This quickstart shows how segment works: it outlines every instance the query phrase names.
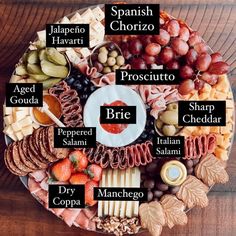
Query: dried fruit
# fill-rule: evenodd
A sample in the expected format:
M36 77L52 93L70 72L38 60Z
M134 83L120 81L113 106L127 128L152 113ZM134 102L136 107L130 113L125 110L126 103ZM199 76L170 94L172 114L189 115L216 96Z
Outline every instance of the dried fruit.
M181 200L186 204L188 208L191 208L195 206L206 207L208 204L208 199L206 194L209 190L209 188L203 183L200 180L193 176L189 175L186 180L181 186L177 194L176 193L177 198Z
M225 170L225 166L224 162L218 159L212 154L209 155L201 159L200 163L196 166L195 171L196 176L209 186L211 186L216 183L226 183L229 179L229 177L226 171Z
M166 224L167 224L169 228L171 228L175 225L183 225L187 224L187 216L185 212L184 213L185 206L183 202L179 200L174 196L169 194L167 194L162 197L160 202L164 210L164 211L166 218Z
M142 227L148 229L150 233L154 236L158 236L161 234L162 230L162 226L164 226L166 222L165 221L165 215L162 207L160 203L156 201L155 201L148 203L144 203L140 205L139 209L139 213Z

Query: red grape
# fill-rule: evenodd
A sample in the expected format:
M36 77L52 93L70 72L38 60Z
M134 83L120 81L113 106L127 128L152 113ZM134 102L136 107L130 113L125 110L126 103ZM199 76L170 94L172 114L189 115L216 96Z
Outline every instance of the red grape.
M178 90L181 95L186 95L190 93L194 90L194 82L190 79L186 79L188 80L184 80L179 86Z
M195 50L191 48L187 53L185 57L186 59L187 64L192 65L194 65L197 59L198 55L198 54Z
M132 69L147 69L147 67L145 61L141 58L133 58L131 62L131 65Z
M189 39L190 34L188 28L184 26L180 28L179 37L181 39L187 42Z
M167 69L179 69L179 65L178 61L174 60L173 60L169 62L168 62L166 66Z
M225 74L227 73L229 69L229 65L227 63L220 61L218 62L212 63L210 66L208 71L210 71L208 72L214 74L218 75Z
M203 42L199 42L201 43L198 43L194 45L194 49L196 50L198 54L200 54L204 53L208 51L208 46Z
M212 62L213 63L221 61L223 61L222 55L218 52L211 54Z
M177 37L179 34L180 28L179 24L177 20L171 20L167 23L166 28L167 30L170 35L170 36L175 37Z
M155 35L154 37L155 37L156 42L163 46L167 45L168 44L170 40L170 36L168 32L166 30L162 29L160 29L160 31L159 35Z
M149 44L152 43L153 39L154 38L150 35L140 35L140 39L144 47L145 47Z
M216 84L218 80L218 76L214 74L210 74L209 72L204 72L201 76L201 80L205 81L206 82L211 85L212 85Z
M140 40L138 39L132 39L129 44L129 48L130 52L134 55L139 55L141 52L143 48L143 46Z
M196 90L199 90L203 88L205 83L203 80L200 80L198 79L194 81L194 85Z
M156 60L154 56L151 56L147 54L143 54L142 57L148 65L151 64L155 63L155 59Z
M206 71L209 67L211 63L211 56L209 54L205 53L204 53L200 55L199 55L196 61L196 69L202 71Z
M186 65L181 67L180 68L180 76L184 79L191 79L193 77L194 73L193 69L188 65Z
M196 44L201 42L202 40L201 36L199 36L197 32L192 32L189 38L188 42L189 46L194 46Z
M169 47L166 47L162 49L160 54L159 55L159 56L161 63L165 64L172 60L174 56L174 54L173 50Z
M187 43L183 40L179 38L174 38L171 43L171 46L172 48L177 54L183 56L181 55L186 55L189 49L189 47Z
M122 50L127 50L129 48L129 44L126 42L122 42L121 47Z
M150 43L152 44L148 44L145 49L145 51L148 55L153 56L155 56L159 54L161 50L161 46L159 44L155 43Z
M132 56L132 55L129 50L125 49L123 52L123 55L126 60L129 60Z

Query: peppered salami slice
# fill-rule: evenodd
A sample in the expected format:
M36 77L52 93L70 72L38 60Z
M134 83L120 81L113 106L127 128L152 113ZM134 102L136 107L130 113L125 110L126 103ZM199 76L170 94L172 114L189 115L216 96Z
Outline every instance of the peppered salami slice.
M55 127L51 126L47 128L48 141L49 147L50 152L54 154L58 159L63 159L67 157L69 153L69 149L67 148L54 148L54 128Z
M11 143L5 151L4 154L4 160L6 165L11 172L16 175L20 176L24 176L28 174L28 173L19 169L15 164L13 160L12 151L13 146Z

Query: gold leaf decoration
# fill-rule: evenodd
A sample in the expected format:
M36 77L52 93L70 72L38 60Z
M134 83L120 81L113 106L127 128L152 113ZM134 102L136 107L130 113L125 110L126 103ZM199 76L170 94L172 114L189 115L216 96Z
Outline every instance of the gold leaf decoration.
M169 228L171 228L175 225L183 225L187 224L187 220L188 221L186 213L184 212L185 206L183 202L179 200L173 195L167 194L162 197L160 202L164 210L164 211L166 218L166 224L167 224Z
M193 176L189 175L183 184L181 185L179 190L177 194L176 193L177 198L181 200L185 203L188 208L191 208L195 206L206 207L208 204L208 199L206 194L209 190L209 188L203 183L200 180Z
M218 159L212 154L209 155L201 159L200 163L195 167L195 175L200 179L206 184L209 186L211 186L215 184L216 183L226 183L229 179L229 177L226 171L225 170L225 163L222 161Z
M158 236L161 234L162 230L162 226L166 225L165 224L165 215L162 207L160 203L156 201L152 201L154 202L140 204L139 211L139 212L141 224L143 228L147 228L149 232L150 232L152 236Z

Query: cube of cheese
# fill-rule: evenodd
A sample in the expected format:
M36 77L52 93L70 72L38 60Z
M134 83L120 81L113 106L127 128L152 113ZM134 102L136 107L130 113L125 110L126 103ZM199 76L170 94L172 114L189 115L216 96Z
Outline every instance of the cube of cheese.
M104 26L98 21L94 21L90 23L91 31L93 30L98 33L100 33L101 31L101 34L104 30Z
M38 129L40 126L40 125L34 122L33 121L32 125L34 129Z
M22 140L24 136L22 132L20 131L18 132L16 132L15 135L16 136L18 140Z
M86 23L90 23L96 19L91 9L89 7L84 13L83 12L81 16L85 24Z
M194 93L189 99L190 100L196 101L200 99L199 98L198 93Z
M216 90L215 88L212 88L210 92L210 95L208 100L214 99L215 98L215 94Z
M25 127L33 124L31 123L33 122L31 117L30 116L26 116L26 118L22 120L21 119L18 123L21 127Z
M3 112L4 116L7 115L11 115L13 111L13 108L11 107L6 107L6 105L3 105Z
M12 123L12 128L14 131L15 132L20 131L22 127L21 124L20 126L18 122L14 122L16 123Z
M210 132L215 133L220 133L220 127L218 126L213 126L211 127L210 128Z
M29 135L33 133L33 126L32 125L28 125L28 126L23 127L22 130L23 135L25 136Z
M6 126L3 131L5 134L9 135L14 133L14 131L11 126Z
M226 102L226 108L234 108L234 104L233 100L231 100L227 99Z
M72 49L69 50L68 51L67 49L66 54L70 61L71 62L74 64L79 64L79 63L81 60L78 54Z
M71 23L69 19L65 16L61 19L60 24L70 24Z
M216 91L214 97L217 99L221 100L225 100L227 98L227 94L223 92L220 91Z
M217 145L223 148L224 148L224 136L220 134L217 134L216 137L216 141Z
M217 158L218 158L225 161L228 160L228 154L227 150L224 149L220 147L216 147L215 152L214 152Z
M202 126L201 128L202 134L209 134L210 132L210 126Z
M17 138L13 132L12 134L8 134L8 135L13 141L17 141Z
M102 21L105 17L104 11L100 9L102 8L99 7L97 7L92 10L93 14L98 21Z
M70 18L70 22L73 23L77 24L82 23L83 23L83 19L79 13L77 12L76 11L75 15L74 15Z
M210 93L208 92L204 92L200 94L199 97L200 100L207 100L209 97Z
M87 48L83 48L79 50L81 51L80 52L83 57L83 58L87 58L91 53L89 49Z
M20 111L16 111L15 113L14 122L19 121L23 119L27 116L27 112L24 110Z
M43 31L38 31L37 33L38 39L42 41L46 41L46 30L41 30Z
M4 119L4 124L7 126L11 125L13 122L13 116L11 115L7 115L9 116L5 116Z

